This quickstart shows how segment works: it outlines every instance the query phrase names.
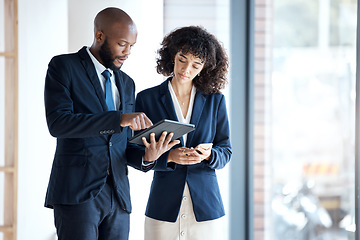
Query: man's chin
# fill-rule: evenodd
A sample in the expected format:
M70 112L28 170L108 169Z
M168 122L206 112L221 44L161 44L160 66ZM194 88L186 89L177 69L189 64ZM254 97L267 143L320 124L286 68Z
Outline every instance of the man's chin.
M119 71L121 68L123 64L119 65L120 66L113 64L112 64L110 68L111 70L115 71Z

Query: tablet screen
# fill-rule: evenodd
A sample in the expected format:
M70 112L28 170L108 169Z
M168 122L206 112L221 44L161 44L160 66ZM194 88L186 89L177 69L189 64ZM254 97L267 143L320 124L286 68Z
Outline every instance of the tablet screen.
M169 133L172 132L174 133L172 140L178 139L179 138L185 134L190 132L194 130L195 129L195 125L191 124L182 123L175 121L164 119L150 127L139 132L133 137L128 140L132 143L135 143L143 146L142 137L146 137L147 141L150 141L150 133L155 133L155 139L158 140L163 131L165 131Z

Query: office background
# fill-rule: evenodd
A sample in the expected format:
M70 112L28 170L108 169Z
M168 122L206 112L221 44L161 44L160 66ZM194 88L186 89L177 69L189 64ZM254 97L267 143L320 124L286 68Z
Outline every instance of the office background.
M135 80L137 91L161 83L164 78L155 72L156 51L164 35L176 27L191 25L202 25L222 41L231 59L230 83L224 91L230 115L233 157L230 165L217 172L227 214L223 225L224 239L355 239L355 226L357 186L357 141L358 136L355 119L359 119L356 98L356 68L358 7L356 0L293 0L249 0L245 1L229 0L126 0L118 1L50 0L0 0L0 9L0 42L0 96L6 99L0 102L0 128L0 197L0 233L0 240L6 240L17 235L17 239L56 240L52 211L43 207L44 199L55 147L55 139L50 136L46 126L43 102L43 86L48 62L54 55L76 51L84 45L91 45L93 38L93 19L97 12L108 6L117 6L128 12L137 24L139 34L137 43L122 69ZM142 239L144 214L152 174L131 170L129 175L134 212L132 213L130 239ZM4 18L18 18L17 33L12 32ZM17 86L8 88L9 76L17 79ZM9 44L8 32L16 36L17 44ZM16 56L9 53L9 45L17 47ZM11 114L17 122L12 125L7 122ZM16 69L17 74L9 74L9 65ZM7 104L14 95L15 106ZM15 203L5 196L10 194L15 197ZM9 146L13 146L13 153L8 153ZM14 63L7 61L15 58L19 61ZM16 167L7 167L10 161ZM16 90L16 95L7 89ZM14 163L6 158L16 159Z

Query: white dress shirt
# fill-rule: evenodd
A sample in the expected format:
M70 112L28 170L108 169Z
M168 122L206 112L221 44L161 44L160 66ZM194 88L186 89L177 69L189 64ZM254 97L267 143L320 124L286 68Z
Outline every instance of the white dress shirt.
M105 96L105 79L103 75L102 74L103 71L108 70L111 74L111 78L110 76L111 83L112 93L115 109L115 110L119 110L120 104L120 96L119 91L117 87L115 82L115 78L113 70L105 68L92 54L90 51L90 47L87 47L86 49L95 67L100 83Z
M168 86L170 93L177 117L179 122L186 123L190 123L193 107L193 105L196 93L196 89L193 85L191 92L190 100L186 117L183 116L182 112L181 107L178 101L175 93L172 87L171 82L172 81L169 81ZM187 136L187 134L185 134L184 136L183 134L184 146L186 146Z

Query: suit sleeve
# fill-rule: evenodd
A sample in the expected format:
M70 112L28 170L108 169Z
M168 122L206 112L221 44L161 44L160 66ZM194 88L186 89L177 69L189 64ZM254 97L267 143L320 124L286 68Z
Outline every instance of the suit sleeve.
M127 153L127 157L130 165L135 168L139 170L145 171L145 172L150 170L167 171L173 171L175 168L175 164L172 163L168 164L167 162L169 151L166 152L159 157L155 162L155 164L150 167L144 167L142 164L142 159L145 154L145 148L144 146L140 146L136 144L128 143ZM147 110L143 101L142 94L140 94L142 93L138 94L136 98L135 111L138 112L143 112L149 117L150 115Z
M121 113L118 111L108 111L96 113L91 113L90 109L88 113L76 112L75 113L74 106L73 94L82 94L81 89L72 89L72 72L74 68L71 63L66 63L66 60L59 57L54 57L49 64L45 82L45 90L44 94L46 117L50 134L55 137L62 138L79 138L96 136L117 133L122 131L120 124Z
M230 141L230 130L227 112L226 107L225 96L224 98L223 94L218 108L218 112L216 120L216 132L213 144L212 152L209 161L203 161L204 164L213 169L220 169L224 167L230 160L232 153Z

